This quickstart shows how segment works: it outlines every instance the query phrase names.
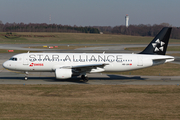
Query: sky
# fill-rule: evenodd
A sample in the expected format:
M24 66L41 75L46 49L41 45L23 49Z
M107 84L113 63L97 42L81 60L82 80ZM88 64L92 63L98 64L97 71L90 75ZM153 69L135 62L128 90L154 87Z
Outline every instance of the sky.
M0 19L4 24L8 22L11 23L18 23L22 22L27 24L30 23L45 23L49 24L50 23L75 26L73 25L80 26L114 26L125 25L125 15L128 14L129 16L129 24L135 25L144 24L151 24L151 25L155 24L168 23L173 26L180 27L180 0L0 0ZM51 23L49 20L51 14Z

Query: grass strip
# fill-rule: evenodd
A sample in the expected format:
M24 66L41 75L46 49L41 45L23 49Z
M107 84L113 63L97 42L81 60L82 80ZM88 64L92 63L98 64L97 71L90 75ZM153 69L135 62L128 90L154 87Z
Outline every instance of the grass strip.
M166 86L144 85L0 85L0 115L1 119L13 119L17 120L25 119L29 120L34 119L83 119L113 120L122 119L130 120L134 119L143 120L161 119L165 120L174 119L180 119L180 86L170 85Z
M107 34L102 34L104 35L99 34L95 34L77 33L61 33L43 32L16 32L12 34L14 34L24 36L11 39L13 38L8 38L4 36L0 36L0 43L3 44L42 44L56 44L54 43L63 44L117 44L115 43L124 44L147 44L154 38L152 37L133 36L125 35ZM180 43L180 41L176 39L172 39L171 38L170 43ZM27 36L56 36L54 37L25 37ZM2 33L0 34L4 34L6 33Z

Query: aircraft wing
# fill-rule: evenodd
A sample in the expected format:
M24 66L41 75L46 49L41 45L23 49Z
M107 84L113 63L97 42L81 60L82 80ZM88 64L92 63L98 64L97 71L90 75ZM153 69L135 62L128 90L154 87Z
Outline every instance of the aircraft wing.
M73 68L83 68L96 67L102 67L109 64L105 63L101 63L99 64L93 64L81 65L77 65L71 67Z
M80 68L78 69L85 68L89 68L98 67L102 67L106 65L108 65L108 63L99 63L97 64L87 64L81 65L67 66L63 66L60 68L66 68L73 69Z

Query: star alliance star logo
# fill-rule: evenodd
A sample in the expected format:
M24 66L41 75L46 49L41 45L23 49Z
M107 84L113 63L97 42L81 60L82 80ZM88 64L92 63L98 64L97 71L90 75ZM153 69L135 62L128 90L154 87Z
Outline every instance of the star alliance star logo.
M163 51L164 49L164 44L166 44L158 39L154 42L156 43L152 43L153 48L155 48L154 51L154 52Z

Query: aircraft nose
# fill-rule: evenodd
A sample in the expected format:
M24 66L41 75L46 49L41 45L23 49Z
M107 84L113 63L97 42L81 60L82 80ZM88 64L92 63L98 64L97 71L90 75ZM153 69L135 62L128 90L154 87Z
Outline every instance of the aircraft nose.
M7 68L8 65L7 62L4 62L3 65L4 68Z

